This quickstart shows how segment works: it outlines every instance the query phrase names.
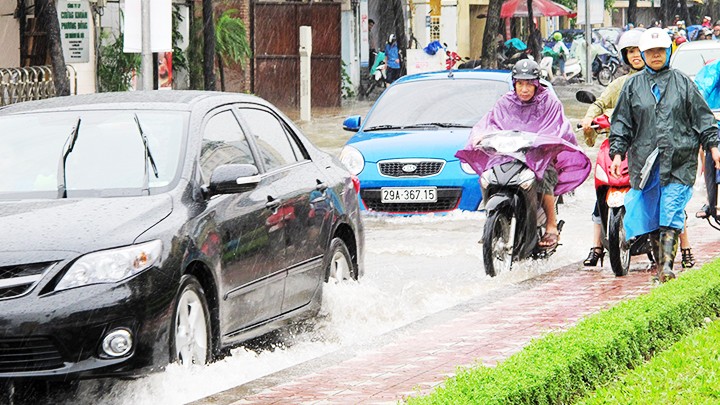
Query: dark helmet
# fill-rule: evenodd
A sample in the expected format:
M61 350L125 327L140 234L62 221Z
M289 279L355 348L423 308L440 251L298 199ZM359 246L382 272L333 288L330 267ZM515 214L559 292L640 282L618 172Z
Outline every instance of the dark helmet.
M512 78L516 80L528 80L539 79L540 75L540 69L538 64L534 61L527 59L522 59L515 64L512 70Z

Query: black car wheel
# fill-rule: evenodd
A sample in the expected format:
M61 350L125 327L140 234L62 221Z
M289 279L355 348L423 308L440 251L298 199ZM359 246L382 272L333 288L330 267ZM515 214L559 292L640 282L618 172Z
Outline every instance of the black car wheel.
M326 280L330 283L340 283L352 280L357 280L357 272L348 249L343 240L339 238L333 238L329 248L327 257L329 258L326 269Z
M193 275L185 275L182 279L180 289L175 307L172 331L172 350L173 360L185 366L196 364L203 365L211 362L211 334L209 310L202 286Z
M630 263L630 249L625 242L625 232L623 224L625 210L624 207L611 209L609 214L608 247L608 251L611 267L616 276L624 276L628 274Z
M493 277L502 272L510 271L512 264L512 246L513 242L510 239L510 228L511 222L509 216L505 213L498 211L493 211L488 217L484 225L483 242L483 258L486 275Z

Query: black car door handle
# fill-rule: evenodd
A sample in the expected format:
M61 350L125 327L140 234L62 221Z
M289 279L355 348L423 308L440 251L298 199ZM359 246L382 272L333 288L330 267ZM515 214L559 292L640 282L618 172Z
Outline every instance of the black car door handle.
M274 199L270 200L271 197L268 197L269 201L265 204L266 208L273 210L275 210L281 205L281 201L278 199Z
M327 190L328 186L327 184L319 180L315 180L317 181L317 184L315 188L317 190L323 192L326 190Z

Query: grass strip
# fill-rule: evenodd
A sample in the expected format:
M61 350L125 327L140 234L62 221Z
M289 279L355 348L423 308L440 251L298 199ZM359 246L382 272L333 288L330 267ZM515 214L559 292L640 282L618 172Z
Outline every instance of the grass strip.
M720 259L685 274L678 279L658 287L648 294L620 303L609 309L589 316L565 332L550 333L536 339L521 351L493 368L481 366L459 369L455 377L448 379L443 386L426 396L408 398L408 404L461 404L470 403L493 404L550 404L569 403L648 360L656 353L667 348L702 325L706 317L715 318L720 310Z
M707 328L701 329L679 341L666 351L657 355L650 361L629 372L617 380L599 389L577 403L582 405L599 404L646 404L653 403L693 404L720 403L720 348L716 342L720 342L720 322L716 321L709 324Z

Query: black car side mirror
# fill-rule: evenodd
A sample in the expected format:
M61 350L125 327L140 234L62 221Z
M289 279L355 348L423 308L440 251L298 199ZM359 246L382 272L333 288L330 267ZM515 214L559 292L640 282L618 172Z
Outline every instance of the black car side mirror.
M207 187L206 194L207 197L219 194L232 194L253 190L261 180L258 169L255 165L249 164L227 164L221 165L214 169L211 175L209 186Z
M346 118L343 123L343 129L347 131L356 132L360 129L361 120L361 116L359 115L354 115Z
M576 100L582 103L591 104L595 102L596 98L594 94L586 90L580 90L576 92Z

